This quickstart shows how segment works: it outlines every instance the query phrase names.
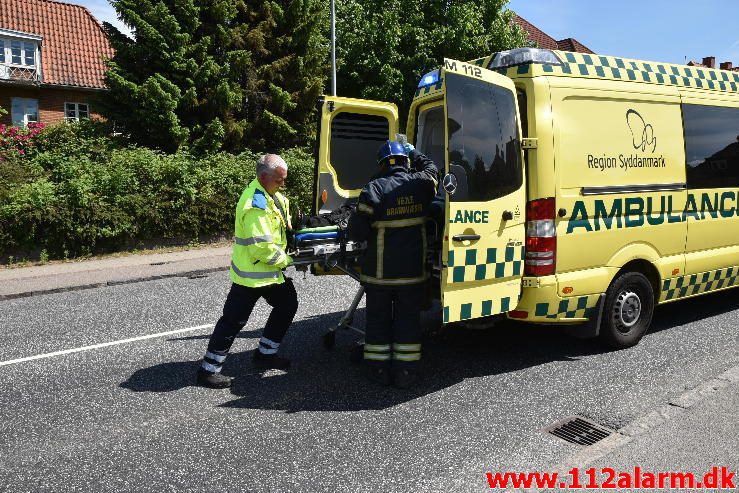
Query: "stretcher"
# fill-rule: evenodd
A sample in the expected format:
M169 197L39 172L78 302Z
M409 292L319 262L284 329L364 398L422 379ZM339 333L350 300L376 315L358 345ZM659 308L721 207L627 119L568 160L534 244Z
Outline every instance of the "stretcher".
M289 253L293 259L293 265L299 270L311 269L312 273L317 274L338 271L359 282L359 273L357 269L357 261L359 257L366 248L366 243L352 241L348 239L345 231L337 226L326 226L315 228L307 228L296 231L290 243ZM364 287L360 285L350 305L336 325L331 326L323 336L323 346L331 350L335 345L336 332L338 329L351 330L364 336L364 330L353 326L354 314L364 294ZM353 360L361 358L362 341L352 349L351 356Z

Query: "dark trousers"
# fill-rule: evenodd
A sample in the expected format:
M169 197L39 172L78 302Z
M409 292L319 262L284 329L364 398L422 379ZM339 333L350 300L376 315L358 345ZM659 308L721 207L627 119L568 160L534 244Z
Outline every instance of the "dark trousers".
M263 333L263 337L279 344L282 340L294 318L298 307L297 295L291 279L285 277L285 282L281 284L273 284L265 287L253 288L246 287L233 283L224 306L222 317L218 320L208 345L208 352L218 355L225 356L229 351L237 335L246 324L257 301L263 297L272 308Z
M400 287L382 287L366 284L366 327L364 359L367 365L385 368L393 367L411 369L417 366L421 351L421 335L420 314L424 291L424 284Z

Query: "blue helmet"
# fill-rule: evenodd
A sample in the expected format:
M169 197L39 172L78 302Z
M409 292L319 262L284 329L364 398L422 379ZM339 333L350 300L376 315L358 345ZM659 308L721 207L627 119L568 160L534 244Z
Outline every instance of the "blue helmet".
M395 157L402 158L403 162L407 161L407 154L401 142L388 140L381 145L377 153L377 161L378 165L383 163L387 159ZM390 165L400 164L394 160L390 160Z

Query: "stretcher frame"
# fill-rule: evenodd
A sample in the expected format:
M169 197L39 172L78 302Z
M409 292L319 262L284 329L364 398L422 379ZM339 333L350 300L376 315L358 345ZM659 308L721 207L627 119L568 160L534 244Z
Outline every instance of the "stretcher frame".
M340 238L338 244L329 243L319 244L312 247L299 248L293 263L296 267L306 267L318 264L324 269L328 271L336 269L358 282L360 281L360 275L350 264L349 259L354 260L365 249L366 245L354 242L347 242ZM335 346L336 336L336 331L340 329L353 331L363 336L365 331L353 325L355 312L365 293L365 288L360 284L358 289L350 305L336 325L331 326L322 337L324 348L331 349ZM353 360L361 359L361 350L365 341L360 340L352 350L351 356ZM309 250L313 249L313 255ZM347 257L348 252L352 254Z

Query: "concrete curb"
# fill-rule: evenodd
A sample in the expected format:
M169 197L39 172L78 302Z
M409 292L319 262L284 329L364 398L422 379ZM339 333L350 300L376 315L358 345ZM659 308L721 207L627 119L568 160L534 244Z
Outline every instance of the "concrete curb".
M128 279L107 281L95 283L37 290L8 294L0 294L0 301L16 299L48 294L76 291L111 286L122 285L161 279L179 277L192 277L209 274L215 272L224 271L229 269L229 267L220 267L216 268L203 269L165 274L156 274Z

